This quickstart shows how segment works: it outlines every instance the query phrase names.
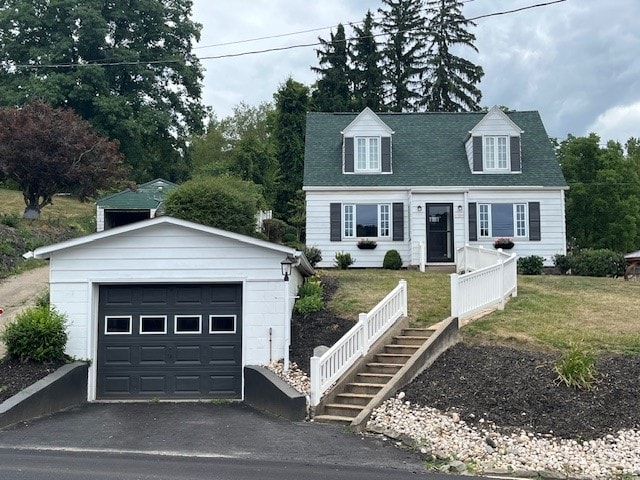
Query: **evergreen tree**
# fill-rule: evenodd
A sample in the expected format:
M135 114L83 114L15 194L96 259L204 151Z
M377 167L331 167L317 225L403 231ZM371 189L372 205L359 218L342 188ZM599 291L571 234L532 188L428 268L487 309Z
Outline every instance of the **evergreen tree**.
M350 111L351 98L349 84L350 75L348 61L348 49L343 24L338 24L335 35L331 32L329 41L319 38L321 46L316 52L319 59L319 67L311 67L312 71L316 72L320 77L317 82L312 95L312 106L314 110L332 112Z
M422 87L423 97L420 103L429 111L446 111L450 112L479 110L479 103L482 96L481 92L477 86L484 75L482 68L463 58L452 53L455 47L464 46L477 50L474 45L475 35L467 30L469 26L475 26L474 22L467 20L462 13L462 2L458 0L426 0L426 12L428 20L427 32L429 48L427 64L427 68L422 77L423 82Z
M56 107L71 108L95 127L99 133L119 141L121 151L134 171L135 180L142 181L161 176L171 180L179 180L185 177L190 169L188 159L185 155L187 135L201 130L205 109L201 102L202 68L198 59L192 52L192 43L199 38L201 26L191 19L192 0L98 1L76 0L1 0L0 5L0 106L23 105L28 99L39 98Z
M306 122L306 116L309 104L309 91L308 87L294 80L290 77L278 90L274 95L276 108L274 127L274 139L276 154L282 177L280 190L276 207L276 214L281 218L286 217L289 202L302 187L303 179L304 149Z
M392 111L413 111L417 109L420 98L419 85L421 76L425 68L423 57L425 48L424 25L425 21L421 14L422 0L381 0L387 8L379 8L381 16L378 26L387 39L382 52L383 59L382 68L385 80L385 96L387 108Z
M374 19L372 13L368 10L361 27L354 26L355 36L350 51L350 59L352 64L351 75L351 82L353 90L353 106L355 111L360 111L366 107L370 108L374 111L383 111L383 97L384 93L383 84L384 78L381 67L382 56L379 50L379 46L376 40L374 30Z

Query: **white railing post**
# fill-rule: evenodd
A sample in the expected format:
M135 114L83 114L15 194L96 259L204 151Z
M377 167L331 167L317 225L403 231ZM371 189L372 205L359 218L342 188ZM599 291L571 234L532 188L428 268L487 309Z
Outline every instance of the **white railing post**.
M450 279L451 301L451 317L458 317L458 294L459 296L458 290L459 282L458 277L460 276L456 273L452 273L454 274L450 274Z
M499 264L500 268L499 273L499 292L500 298L498 306L498 310L504 310L505 306L505 290L504 267L504 261L501 254L499 257ZM502 254L502 249L497 250Z
M517 264L516 253L512 254L512 260L510 266L512 270L512 275L514 282L514 288L512 294L513 298L517 297L518 286L517 275Z
M420 252L420 270L423 274L426 270L426 250L425 245L423 242L419 242Z
M402 315L404 316L408 316L408 288L407 283L405 279L400 279L399 284L401 287L401 305Z
M362 326L361 330L362 332L359 352L361 356L364 356L368 348L369 335L368 330L368 313L359 313L359 322Z
M320 362L320 357L313 356L310 360L310 400L311 406L317 406L320 400L322 394L321 389Z

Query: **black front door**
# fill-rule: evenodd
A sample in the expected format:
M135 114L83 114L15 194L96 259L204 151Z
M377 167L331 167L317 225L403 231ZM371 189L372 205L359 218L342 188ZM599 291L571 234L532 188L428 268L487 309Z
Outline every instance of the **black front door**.
M453 204L444 204L435 203L431 204L426 204L426 217L427 257L427 262L432 263L450 263L454 261L454 253L453 208Z

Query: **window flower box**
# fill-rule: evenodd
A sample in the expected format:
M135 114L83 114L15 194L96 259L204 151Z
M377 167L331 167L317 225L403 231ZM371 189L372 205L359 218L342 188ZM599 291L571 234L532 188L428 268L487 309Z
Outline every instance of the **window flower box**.
M511 238L499 238L495 240L493 244L494 248L507 250L513 248L515 244Z
M372 240L366 239L361 239L357 244L358 248L361 249L375 249L377 246L377 242Z

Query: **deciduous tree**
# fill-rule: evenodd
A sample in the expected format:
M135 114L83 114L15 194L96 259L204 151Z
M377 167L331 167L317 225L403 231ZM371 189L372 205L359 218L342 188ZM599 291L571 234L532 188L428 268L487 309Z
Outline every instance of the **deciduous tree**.
M201 101L202 68L198 59L192 52L192 43L198 39L201 27L190 18L192 0L112 0L107 2L82 0L0 0L0 106L21 105L31 98L41 98L56 107L72 108L81 116L90 121L101 134L118 140L128 163L132 165L136 181L143 181L161 176L173 180L179 180L188 174L190 165L185 153L187 135L201 130L204 111Z
M97 134L88 122L68 109L54 108L42 101L32 101L20 108L0 108L0 175L14 180L23 193L26 206L24 218L37 218L42 208L52 203L54 195L59 192L71 192L85 200L99 189L112 186L123 180L125 171L122 167L123 156L118 152L118 143Z

